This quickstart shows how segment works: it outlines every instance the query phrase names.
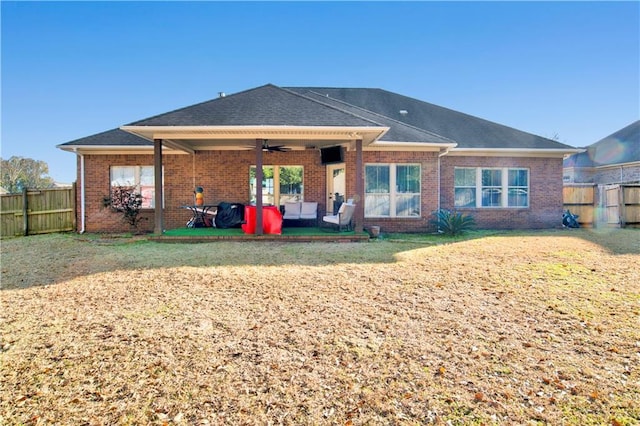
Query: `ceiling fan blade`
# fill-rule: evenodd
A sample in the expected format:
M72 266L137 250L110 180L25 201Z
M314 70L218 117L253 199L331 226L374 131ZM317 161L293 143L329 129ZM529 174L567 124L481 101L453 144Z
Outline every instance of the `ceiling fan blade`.
M283 145L275 145L271 146L265 141L262 146L262 151L269 152L285 152L290 151L290 148L288 148ZM245 148L251 149L255 149L255 146L248 146Z

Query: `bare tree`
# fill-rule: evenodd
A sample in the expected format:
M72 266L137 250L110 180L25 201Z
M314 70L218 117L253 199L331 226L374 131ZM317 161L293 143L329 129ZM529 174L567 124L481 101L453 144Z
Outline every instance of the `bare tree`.
M0 168L1 186L10 193L20 192L25 188L49 188L53 186L54 182L52 178L48 176L49 170L48 166L46 162L22 157L13 156L7 160L1 159L1 163Z

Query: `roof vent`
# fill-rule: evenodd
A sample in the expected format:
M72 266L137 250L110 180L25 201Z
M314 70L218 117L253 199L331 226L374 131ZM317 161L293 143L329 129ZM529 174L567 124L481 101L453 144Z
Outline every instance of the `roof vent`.
M219 99L220 98L224 98L226 96L225 92L218 92Z
M408 113L408 111L403 109L398 112L403 116L406 116Z

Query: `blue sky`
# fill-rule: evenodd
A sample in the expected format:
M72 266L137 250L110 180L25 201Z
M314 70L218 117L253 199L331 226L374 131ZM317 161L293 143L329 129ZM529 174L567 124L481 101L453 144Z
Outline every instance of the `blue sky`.
M640 2L92 2L2 2L1 152L3 160L15 155L47 161L52 178L64 183L75 181L75 155L56 149L56 145L216 97L222 91L231 94L269 83L286 86L378 87L476 116L578 147L593 143L640 118Z

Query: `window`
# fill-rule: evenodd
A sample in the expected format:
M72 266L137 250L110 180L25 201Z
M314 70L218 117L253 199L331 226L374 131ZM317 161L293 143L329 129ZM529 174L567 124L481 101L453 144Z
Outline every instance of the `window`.
M495 207L529 207L529 170L517 168L456 168L454 174L454 207L486 208Z
M378 165L367 165L365 168L365 217L390 216L390 183L389 170L390 166Z
M502 170L498 169L481 169L482 194L481 198L482 202L481 207L498 207L502 206Z
M110 175L111 187L124 187L131 188L133 191L142 195L142 208L154 208L155 199L154 166L112 166L110 170Z
M513 207L528 207L529 203L528 172L526 169L508 169L508 206Z
M377 164L365 165L365 217L420 217L421 207L421 197L420 193L421 183L421 166L414 164L391 164L385 165Z
M476 169L468 168L455 168L454 188L455 206L458 207L476 207Z
M302 166L263 166L263 175L262 186L263 204L282 205L288 201L303 201L303 172L304 170ZM250 166L250 203L256 203L256 166Z

